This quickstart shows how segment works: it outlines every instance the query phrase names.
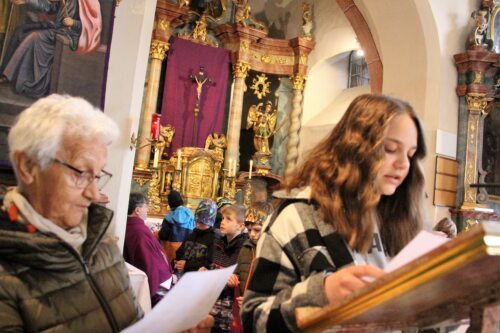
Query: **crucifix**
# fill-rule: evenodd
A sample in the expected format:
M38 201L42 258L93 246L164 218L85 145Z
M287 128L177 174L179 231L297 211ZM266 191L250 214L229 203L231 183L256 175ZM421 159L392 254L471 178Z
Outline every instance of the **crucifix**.
M201 96L203 88L206 83L212 84L212 80L208 77L203 66L200 66L197 75L190 75L190 78L193 83L196 83L196 100L194 110L193 134L192 139L192 146L196 146L198 131L198 117L200 110L200 106Z

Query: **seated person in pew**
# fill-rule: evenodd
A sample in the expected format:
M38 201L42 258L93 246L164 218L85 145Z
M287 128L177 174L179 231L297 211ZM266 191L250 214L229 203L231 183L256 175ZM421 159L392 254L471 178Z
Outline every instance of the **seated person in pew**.
M420 230L423 222L424 177L418 163L426 155L426 150L422 127L412 107L407 103L398 99L382 95L366 94L355 98L339 122L328 137L315 147L303 163L286 180L284 190L274 194L283 200L276 211L266 223L257 247L257 258L251 279L243 300L242 319L245 332L273 332L298 331L294 310L299 307L338 305L351 293L383 275L383 270L388 258L398 253Z

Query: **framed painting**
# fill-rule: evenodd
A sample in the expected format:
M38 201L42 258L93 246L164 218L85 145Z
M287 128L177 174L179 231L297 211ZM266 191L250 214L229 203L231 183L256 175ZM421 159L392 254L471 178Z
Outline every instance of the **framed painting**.
M96 106L102 108L106 75L108 52L110 44L115 5L114 0L29 0L0 0L0 169L2 173L9 168L6 138L10 127L18 114L37 99L53 93L68 94L85 98ZM0 177L0 183L4 183L4 177Z

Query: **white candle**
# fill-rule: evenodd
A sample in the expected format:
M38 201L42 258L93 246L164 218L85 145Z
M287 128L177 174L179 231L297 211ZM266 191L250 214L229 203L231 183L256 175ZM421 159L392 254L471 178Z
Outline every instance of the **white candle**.
M249 163L249 181L252 177L253 163L253 162L252 158Z
M181 164L182 156L180 148L177 153L178 153L177 156L178 154L177 161L177 170L181 170Z
M236 175L237 164L237 160L235 160L234 163L232 176L235 177Z
M227 171L227 176L230 177L231 177L232 165L233 160L230 158L228 162Z
M158 168L159 158L159 149L155 148L154 157L153 168Z

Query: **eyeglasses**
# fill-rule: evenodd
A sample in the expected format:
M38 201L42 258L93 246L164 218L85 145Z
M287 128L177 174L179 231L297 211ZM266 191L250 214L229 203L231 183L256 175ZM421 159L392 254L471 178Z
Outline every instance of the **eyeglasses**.
M96 175L89 171L82 171L56 158L51 159L57 163L64 166L73 171L78 175L75 180L75 186L81 189L85 188L89 185L95 180L97 180L97 185L100 190L106 185L111 178L112 174L102 169L102 175Z

